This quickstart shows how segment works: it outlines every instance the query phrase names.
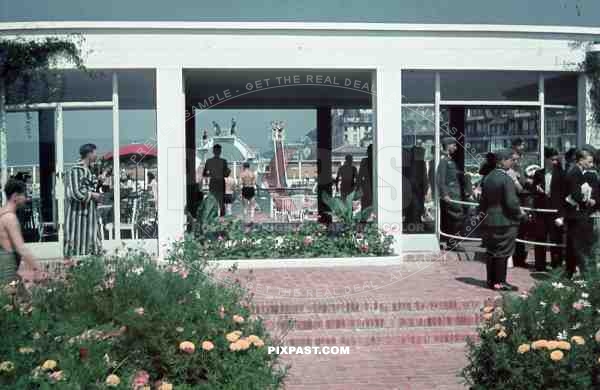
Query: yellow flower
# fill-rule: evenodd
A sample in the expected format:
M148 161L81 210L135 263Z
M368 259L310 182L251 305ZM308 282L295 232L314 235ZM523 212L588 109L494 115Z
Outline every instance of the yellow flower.
M46 371L50 370L54 370L57 366L57 362L54 360L47 360L43 363L42 368L42 369Z
M550 358L554 361L559 361L563 359L564 355L562 351L558 350L554 351L550 354Z
M562 350L570 350L571 348L571 344L569 342L565 341L559 341L557 347Z
M195 346L192 342L186 341L184 341L180 343L179 348L181 351L189 354L193 353L195 350Z
M573 336L570 340L576 344L580 345L584 345L585 343L585 339L583 337L579 336Z
M558 348L558 341L555 341L551 340L553 341L548 341L546 347L549 350L554 350Z
M536 349L535 350L547 348L547 340L545 340L541 339L541 340L534 341L531 345L532 349Z
M226 335L226 339L230 342L234 342L238 340L241 336L242 332L240 331L235 331L231 332Z
M491 313L485 313L483 316L484 319L487 320L491 320L493 316L493 314Z
M206 351L212 351L210 350L214 349L214 344L210 341L204 341L202 344L202 349Z
M157 388L157 390L171 390L173 389L173 385L167 382L162 382Z
M120 382L120 378L116 375L112 374L108 376L105 381L106 385L110 387L115 387L119 385L121 381Z
M501 330L497 333L497 337L500 338L505 338L507 337L507 333L503 330Z
M237 351L239 350L239 346L236 341L235 343L231 343L229 346L230 351Z
M244 322L244 318L242 316L238 315L234 315L232 318L234 322L238 323L242 323Z
M34 349L30 347L23 347L19 348L19 353L24 354L29 354L34 352Z
M2 361L4 362L0 363L0 372L10 373L10 372L14 371L15 367L13 362L9 361Z
M521 344L518 348L517 352L520 354L523 354L530 351L530 345L528 344Z
M483 310L484 312L485 313L490 313L494 311L494 307L492 306L486 306L486 308L485 306Z

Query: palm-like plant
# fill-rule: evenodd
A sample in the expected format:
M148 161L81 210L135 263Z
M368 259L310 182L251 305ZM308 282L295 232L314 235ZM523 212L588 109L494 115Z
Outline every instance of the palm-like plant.
M350 226L356 223L363 222L367 220L371 213L372 207L366 208L355 214L353 208L353 201L359 198L360 194L354 190L343 200L340 198L334 198L326 192L321 193L323 201L330 211L327 213L340 222L347 226Z

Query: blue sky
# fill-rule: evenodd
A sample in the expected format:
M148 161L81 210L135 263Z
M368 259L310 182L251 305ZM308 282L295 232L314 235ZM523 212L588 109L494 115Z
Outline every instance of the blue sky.
M407 0L366 1L362 0L268 0L259 1L237 0L94 0L0 0L0 21L51 20L166 20L274 21L400 22L409 23L487 23L510 24L600 26L600 0Z

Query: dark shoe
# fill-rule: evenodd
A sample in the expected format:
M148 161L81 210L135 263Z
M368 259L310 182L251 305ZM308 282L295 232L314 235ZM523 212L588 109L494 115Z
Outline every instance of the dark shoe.
M500 286L501 284L500 290L505 291L517 291L518 289L518 287L512 285L507 283L501 283Z

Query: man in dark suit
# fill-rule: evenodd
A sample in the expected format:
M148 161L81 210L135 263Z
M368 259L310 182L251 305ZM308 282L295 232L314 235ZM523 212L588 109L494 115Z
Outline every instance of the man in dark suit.
M490 172L483 181L481 199L479 209L483 219L481 223L483 245L486 249L487 283L489 288L497 290L514 290L515 288L506 282L507 266L508 257L513 255L515 248L515 242L520 224L529 217L521 210L515 187L514 180L505 172L512 167L513 161L512 150L503 150L496 153L497 159L497 168Z
M353 155L346 155L344 164L339 168L337 173L336 180L336 185L337 189L341 196L341 199L345 201L348 195L354 191L355 192L358 173L356 168L353 164Z
M593 155L587 150L577 150L575 157L575 163L566 174L564 187L566 196L564 206L564 218L566 223L567 233L567 276L572 277L577 266L582 274L587 271L587 266L591 253L591 249L593 242L593 224L589 216L594 209L597 201L592 195L591 187L586 181L584 174L585 170L591 170L594 164Z
M437 172L437 181L440 203L441 231L444 233L459 236L462 229L464 218L463 206L453 202L451 200L462 201L462 192L460 178L461 173L458 169L455 160L456 153L458 149L456 140L452 137L443 137L442 142L447 155L442 156L439 162ZM447 244L447 249L458 251L465 250L457 244L456 239L450 238L445 238Z
M373 168L372 143L367 148L367 157L362 159L359 168L357 184L361 192L361 209L365 210L370 207L372 207L372 202Z
M533 203L532 194L533 196L532 185L533 181L525 175L523 164L523 159L525 151L525 145L522 138L517 138L512 141L511 146L514 160L512 168L508 172L511 177L515 180L515 185L521 206L532 207ZM528 255L527 249L524 243L516 242L515 252L513 256L514 266L527 268L526 260ZM526 239L527 235L531 233L532 228L530 222L525 220L519 227L518 239Z
M562 229L557 224L556 219L562 215L565 195L563 186L564 176L564 172L561 165L560 156L556 149L547 147L544 151L545 159L545 164L544 168L536 171L533 177L533 185L535 189L534 202L534 208L539 209L556 209L559 213L536 213L534 216L534 240L540 242L550 242L554 244L562 244ZM536 271L542 272L546 270L546 256L547 248L537 244L534 249L535 253L535 267ZM562 264L562 258L563 252L561 247L551 247L551 267L556 268Z
M220 212L220 217L225 215L224 199L225 185L225 172L228 167L227 160L221 158L222 148L220 144L215 144L213 147L213 157L207 160L203 172L203 177L207 177L210 178L209 185L209 191L215 198L219 204Z

